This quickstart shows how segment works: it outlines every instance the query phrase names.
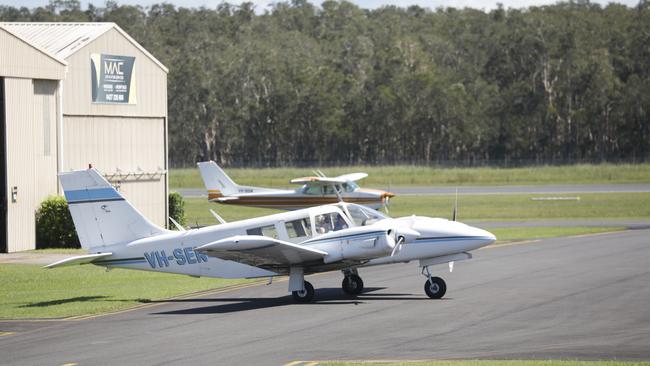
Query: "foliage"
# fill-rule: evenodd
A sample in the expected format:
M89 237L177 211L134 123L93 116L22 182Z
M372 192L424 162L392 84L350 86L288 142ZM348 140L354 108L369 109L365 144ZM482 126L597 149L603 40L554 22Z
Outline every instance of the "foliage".
M183 225L186 223L185 214L185 203L182 196L177 192L170 192L168 196L169 210L169 216L181 225ZM169 225L171 228L175 228L175 227L170 220Z
M77 0L52 0L49 6L32 9L0 6L1 21L114 21L171 69L168 78L169 143L170 161L173 167L210 159L227 166L248 165L265 166L333 163L340 164L367 164L405 162L472 165L498 161L508 164L520 162L631 161L647 160L650 153L650 1L642 0L633 8L613 3L603 6L585 0L524 9L497 9L487 12L466 8L383 7L368 11L346 1L325 0L319 7L304 0L274 3L271 9L257 14L250 2L237 6L223 3L214 8L178 8L166 3L144 8L107 2L104 8L89 7L84 11Z
M80 248L80 243L76 233L73 220L69 211L67 202L63 197L57 196L51 196L42 202L36 213L36 241L38 249L47 248Z

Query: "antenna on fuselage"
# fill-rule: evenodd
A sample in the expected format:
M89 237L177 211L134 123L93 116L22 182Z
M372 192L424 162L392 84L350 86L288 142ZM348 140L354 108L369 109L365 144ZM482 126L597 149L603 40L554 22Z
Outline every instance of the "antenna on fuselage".
M457 217L458 196L458 189L456 186L455 195L455 199L452 216L452 221L456 221Z

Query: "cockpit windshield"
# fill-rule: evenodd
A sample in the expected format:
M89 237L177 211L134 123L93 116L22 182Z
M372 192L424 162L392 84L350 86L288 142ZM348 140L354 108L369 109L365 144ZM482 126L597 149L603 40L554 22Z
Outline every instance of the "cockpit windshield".
M381 220L388 218L389 217L377 211L364 206L359 205L350 203L341 204L342 208L354 223L355 225L360 226L370 225Z
M343 182L342 187L345 192L351 192L355 191L358 187L358 185L354 182L352 181L348 181L344 183Z

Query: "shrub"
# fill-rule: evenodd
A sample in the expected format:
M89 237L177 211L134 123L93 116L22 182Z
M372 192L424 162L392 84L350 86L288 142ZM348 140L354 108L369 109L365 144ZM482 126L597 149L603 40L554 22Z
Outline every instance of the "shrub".
M67 201L63 197L57 196L51 196L42 202L36 214L36 240L38 249L47 248L80 248L79 240L76 233L71 215L68 209Z
M170 192L168 196L169 210L169 216L181 225L184 226L186 221L185 218L185 214L184 209L185 203L182 196L177 192ZM169 220L168 226L171 228L176 228Z

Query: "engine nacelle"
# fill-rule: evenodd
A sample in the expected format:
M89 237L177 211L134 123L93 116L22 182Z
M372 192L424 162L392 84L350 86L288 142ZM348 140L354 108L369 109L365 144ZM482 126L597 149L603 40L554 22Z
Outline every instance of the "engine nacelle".
M391 230L379 232L366 235L351 235L343 238L325 242L317 247L326 251L330 254L324 258L325 263L330 263L345 260L354 260L363 261L385 256L390 254L395 246L395 239Z

